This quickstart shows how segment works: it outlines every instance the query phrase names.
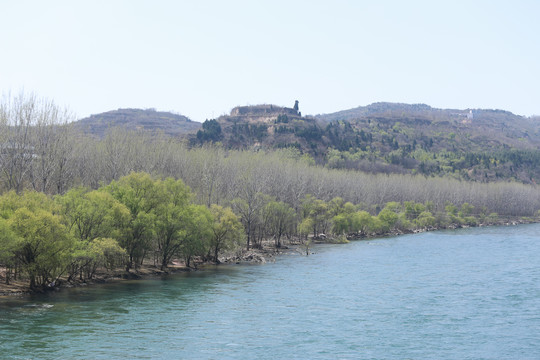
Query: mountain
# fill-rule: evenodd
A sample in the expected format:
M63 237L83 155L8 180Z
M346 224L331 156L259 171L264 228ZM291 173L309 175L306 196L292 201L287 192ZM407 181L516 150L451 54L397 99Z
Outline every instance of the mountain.
M362 130L389 136L401 144L408 144L415 140L423 140L428 136L433 142L433 151L493 151L510 148L521 149L540 149L540 122L536 119L519 116L503 110L469 109L464 110L452 109L436 109L424 104L414 104L376 103L364 107L360 107L335 113L315 116L318 119L333 124L348 122L356 130Z
M222 116L215 120L220 128L220 137L209 138L214 141L221 141L227 148L256 150L261 148L266 149L284 148L293 147L317 157L323 157L330 143L323 136L324 131L323 124L315 118L302 116L297 109L268 104L251 106L241 106L233 108L230 114ZM207 121L197 135L197 139L192 139L196 142L201 140L205 141L208 137Z
M201 123L193 121L182 115L167 112L157 111L154 109L119 109L98 114L76 121L73 126L85 133L100 137L104 136L108 128L121 127L130 130L139 130L162 131L166 134L173 136L177 136L189 133L195 132L201 127Z
M205 124L191 140L195 144L210 141L220 141L226 148L241 149L271 149L292 147L313 157L317 163L328 167L390 173L419 173L428 176L449 176L465 180L484 181L511 179L533 184L540 176L540 123L538 118L527 118L501 110L477 109L438 109L422 104L376 103L367 106L316 116L304 116L296 109L271 105L246 106L234 108L229 115L222 116Z

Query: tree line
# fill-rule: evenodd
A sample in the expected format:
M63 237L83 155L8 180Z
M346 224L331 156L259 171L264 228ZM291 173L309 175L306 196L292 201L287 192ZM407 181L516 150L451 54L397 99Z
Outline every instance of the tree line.
M195 196L182 180L155 178L146 173L132 173L95 190L85 187L74 187L64 194L53 196L30 190L17 194L14 190L0 195L0 267L5 268L4 279L7 284L13 279L27 279L32 290L54 286L62 279L67 281L92 279L97 270L112 272L122 267L127 271L139 268L145 262L164 270L176 259L181 258L187 267L194 266L196 261L220 263L220 255L243 248L262 248L265 241L280 249L286 241L308 245L314 240L329 240L342 242L363 237L415 230L498 222L498 215L465 203L460 206L447 202L444 212L437 212L433 202L419 203L412 201L386 203L382 209L369 208L364 204L353 204L338 196L327 202L308 193L302 198L296 211L290 204L258 191L254 188L244 188L245 193L227 202L226 206L212 203L208 206L195 203Z
M37 191L25 191L21 194L11 191L0 196L0 266L6 267L5 282L19 278L28 279L30 288L37 289L53 285L61 278L82 280L91 279L99 268L112 272L121 266L128 270L141 267L145 259L164 271L174 258L181 258L188 267L193 266L194 257L216 262L223 251L240 246L243 240L242 224L232 210L215 204L209 207L193 203L193 193L181 180L167 179L154 179L147 173L133 173L96 190L82 187L72 188L64 194L53 197Z

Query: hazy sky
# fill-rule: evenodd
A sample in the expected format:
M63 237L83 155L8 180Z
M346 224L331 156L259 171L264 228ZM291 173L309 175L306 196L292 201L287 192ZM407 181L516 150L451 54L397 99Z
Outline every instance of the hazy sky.
M477 1L472 0L424 1L273 0L269 1L184 1L164 0L48 1L0 0L0 93L33 92L70 108L80 117L124 107L151 108L180 113L198 121L228 113L234 106L265 103L292 107L297 98L304 114L328 113L380 101L422 103L441 108L499 108L523 115L540 114L540 0Z

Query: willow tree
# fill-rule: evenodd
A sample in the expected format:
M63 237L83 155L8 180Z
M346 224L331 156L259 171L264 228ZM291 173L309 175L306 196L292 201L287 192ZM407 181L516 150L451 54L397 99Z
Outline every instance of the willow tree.
M135 266L138 267L142 262L154 239L156 219L155 210L161 204L167 201L162 192L160 192L156 183L149 174L143 173L132 173L129 175L121 178L117 181L113 181L103 189L108 192L121 203L126 206L130 214L129 219L119 238L119 243L126 251L129 258L126 269L128 271Z
M63 224L60 216L55 213L56 206L53 201L44 194L32 192L25 192L21 196L10 194L1 198L3 216L7 217L7 222L15 237L15 241L10 247L16 261L21 267L22 272L29 278L31 289L37 289L52 283L65 273L68 267L74 244L74 239Z
M191 201L192 194L189 188L184 184L182 180L175 180L171 178L167 178L166 180L157 182L156 185L160 198L165 199L155 209L155 236L157 249L161 264L161 271L167 267L173 256L179 255L180 250L186 240L188 233L194 229L191 228L195 225L193 221L194 211Z
M229 207L224 207L213 204L210 209L213 217L212 234L209 245L208 256L211 257L214 262L219 263L219 254L224 250L230 250L240 245L244 237L244 230L239 219Z
M5 283L9 284L11 276L12 271L15 266L15 252L17 248L19 241L17 237L11 228L9 222L0 216L0 266L4 266L6 270L5 277Z

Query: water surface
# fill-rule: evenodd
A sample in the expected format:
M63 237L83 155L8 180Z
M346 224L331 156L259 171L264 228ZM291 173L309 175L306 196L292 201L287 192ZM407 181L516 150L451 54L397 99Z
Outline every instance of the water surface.
M312 256L284 255L274 263L262 265L223 266L202 271L153 279L66 290L43 296L0 299L0 359L11 359L540 359L540 224L511 227L478 228L429 233L316 247Z

